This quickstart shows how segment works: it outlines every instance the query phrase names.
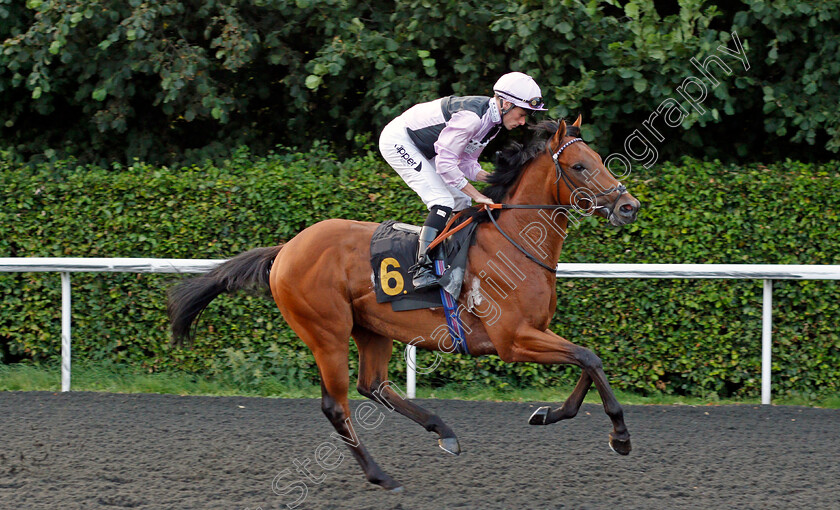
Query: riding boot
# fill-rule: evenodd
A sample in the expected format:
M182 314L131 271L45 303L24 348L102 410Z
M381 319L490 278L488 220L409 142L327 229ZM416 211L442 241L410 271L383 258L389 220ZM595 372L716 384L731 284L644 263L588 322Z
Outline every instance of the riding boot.
M415 290L420 290L434 286L438 284L438 278L434 272L434 262L428 251L428 247L433 240L437 237L439 230L424 224L420 232L418 242L417 263L410 268L413 274L412 283Z

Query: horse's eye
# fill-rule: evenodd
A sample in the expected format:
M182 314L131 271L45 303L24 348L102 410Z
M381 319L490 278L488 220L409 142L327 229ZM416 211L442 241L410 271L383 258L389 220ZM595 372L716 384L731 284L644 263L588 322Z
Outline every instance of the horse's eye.
M585 167L582 165L580 164L576 164L572 166L573 169L580 172L581 171L585 170Z

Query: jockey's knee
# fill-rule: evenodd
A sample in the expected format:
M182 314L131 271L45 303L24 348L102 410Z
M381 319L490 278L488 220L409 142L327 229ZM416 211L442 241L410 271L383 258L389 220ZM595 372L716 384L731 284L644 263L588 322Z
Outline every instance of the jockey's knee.
M452 210L450 207L440 205L435 205L430 207L430 211L424 225L430 227L437 231L441 231L445 226L447 221L451 214Z
M456 202L454 198L451 196L446 197L441 195L441 196L436 197L425 204L430 212L436 207L445 208L450 211L454 210Z

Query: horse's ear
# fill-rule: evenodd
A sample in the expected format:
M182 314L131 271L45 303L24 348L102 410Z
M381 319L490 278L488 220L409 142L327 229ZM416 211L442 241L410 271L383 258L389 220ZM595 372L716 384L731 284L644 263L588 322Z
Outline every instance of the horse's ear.
M582 116L580 113L577 118L572 125L576 127L580 127L581 125L582 120Z
M566 125L565 120L561 120L557 131L552 139L552 143L555 147L559 147L561 140L565 137L566 131Z

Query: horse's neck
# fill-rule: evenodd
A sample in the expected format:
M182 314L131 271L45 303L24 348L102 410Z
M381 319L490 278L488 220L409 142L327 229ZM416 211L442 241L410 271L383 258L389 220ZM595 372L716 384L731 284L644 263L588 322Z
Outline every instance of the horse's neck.
M522 241L522 246L532 248L536 257L553 266L559 258L566 235L568 223L567 211L560 209L512 209L500 214L498 221L501 228L517 242ZM535 168L527 168L522 171L520 179L510 190L504 202L517 205L556 205L555 193L557 188L554 181L553 172ZM531 162L531 165L554 165L549 155L543 155Z

